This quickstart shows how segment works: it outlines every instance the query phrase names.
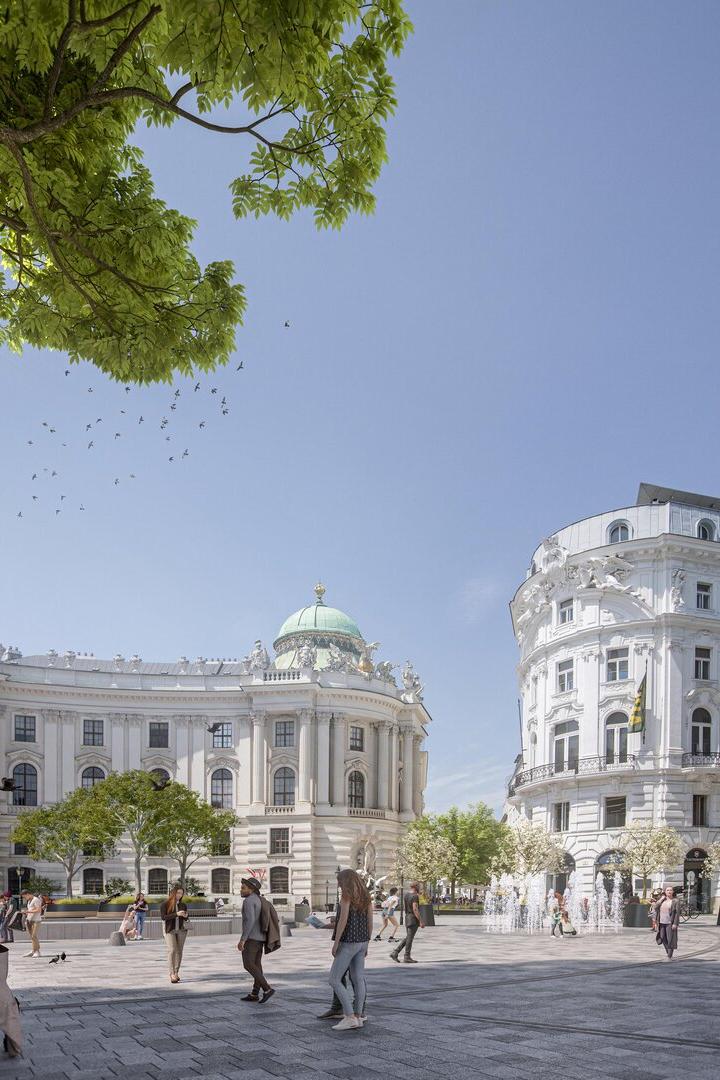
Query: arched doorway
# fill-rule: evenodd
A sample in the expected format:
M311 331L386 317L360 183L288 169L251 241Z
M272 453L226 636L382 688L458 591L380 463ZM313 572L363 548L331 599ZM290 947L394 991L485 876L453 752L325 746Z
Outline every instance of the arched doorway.
M596 861L594 871L594 881L598 872L603 873L604 885L609 896L612 892L615 872L619 870L621 877L621 892L623 900L627 901L632 894L632 885L631 876L627 871L623 871L620 866L624 858L624 853L618 850L610 850L601 854Z
M702 848L693 848L687 852L684 862L684 879L683 884L689 908L705 913L710 913L710 898L711 884L710 877L705 873L704 864L708 853Z
M569 853L565 851L564 858L564 864L562 870L553 874L546 874L546 892L551 891L558 892L562 895L567 887L569 876L576 868L575 858Z

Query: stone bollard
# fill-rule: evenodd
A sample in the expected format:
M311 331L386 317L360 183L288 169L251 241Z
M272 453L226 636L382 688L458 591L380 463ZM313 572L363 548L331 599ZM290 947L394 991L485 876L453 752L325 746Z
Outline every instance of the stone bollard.
M292 935L291 926L287 923L283 922L281 925L281 937L291 937Z
M112 932L109 938L109 944L116 946L125 946L126 943L124 935L121 931L117 930Z

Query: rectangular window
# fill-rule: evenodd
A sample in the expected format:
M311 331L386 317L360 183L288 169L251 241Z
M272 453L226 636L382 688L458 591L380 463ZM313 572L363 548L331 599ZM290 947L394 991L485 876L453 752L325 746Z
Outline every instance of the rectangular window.
M14 740L20 742L36 742L36 720L35 716L19 714L14 716Z
M607 682L628 680L628 648L617 648L607 650Z
M710 669L711 649L704 647L695 647L695 680L710 680Z
M84 719L83 724L83 745L88 746L103 746L104 723L102 719Z
M168 748L169 744L169 724L166 722L149 722L149 747L154 748Z
M708 583L698 582L696 590L696 605L697 609L706 610L711 610L712 585Z
M217 729L213 733L213 748L219 748L228 749L232 747L232 722L221 723Z
M294 747L294 721L277 721L275 724L275 747Z
M561 662L557 666L557 689L559 693L573 690L574 684L574 675L573 660L569 660Z
M356 726L350 726L350 741L349 746L350 750L360 751L364 751L364 728Z
M563 832L569 830L569 824L570 802L553 803L552 812L552 832Z
M700 794L693 794L693 818L692 825L698 827L704 827L708 825L707 808L707 796Z
M290 846L289 836L290 832L289 828L270 828L270 855L285 855L289 854Z
M217 857L229 857L231 852L231 839L229 831L226 831L214 841L211 847L211 855Z
M559 604L558 613L558 618L559 624L567 624L574 621L574 603L572 599L568 599Z
M624 827L626 823L626 797L609 797L605 799L605 829Z

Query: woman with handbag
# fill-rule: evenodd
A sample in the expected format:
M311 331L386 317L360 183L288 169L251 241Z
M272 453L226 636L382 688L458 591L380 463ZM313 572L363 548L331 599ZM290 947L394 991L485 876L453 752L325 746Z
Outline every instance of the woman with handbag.
M171 983L176 983L180 981L179 973L187 931L187 923L188 915L187 906L184 900L184 890L181 885L171 887L168 898L161 906L160 915L163 922L163 934L165 938L167 949Z
M680 917L680 905L674 894L673 886L666 886L664 893L655 905L655 915L657 930L656 942L664 945L668 960L672 959L673 952L678 948L678 929Z

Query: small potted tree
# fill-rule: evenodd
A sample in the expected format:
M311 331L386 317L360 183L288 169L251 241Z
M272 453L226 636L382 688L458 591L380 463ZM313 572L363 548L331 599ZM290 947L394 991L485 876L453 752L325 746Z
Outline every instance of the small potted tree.
M683 846L677 831L668 825L658 826L640 822L629 825L619 836L617 845L622 857L616 868L631 875L637 872L642 878L643 883L642 896L639 903L626 904L623 913L623 926L645 928L649 927L648 908L650 901L648 894L649 879L652 875L677 865L682 860Z

